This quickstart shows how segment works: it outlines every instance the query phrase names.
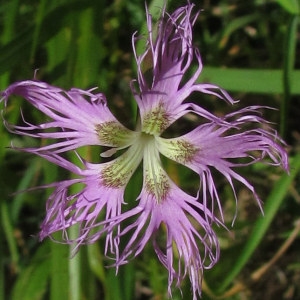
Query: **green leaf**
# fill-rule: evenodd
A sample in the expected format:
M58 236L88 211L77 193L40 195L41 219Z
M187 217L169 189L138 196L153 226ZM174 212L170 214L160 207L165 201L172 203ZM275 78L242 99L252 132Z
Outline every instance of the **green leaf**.
M50 296L50 300L64 299L68 299L69 292L68 288L69 284L69 272L68 268L70 259L69 254L69 246L65 244L60 244L49 240L50 244L51 257L48 259L51 263L51 268L50 266L51 273ZM58 239L61 234L60 232L54 234L53 237Z
M38 300L43 299L47 288L47 284L49 277L51 268L50 267L50 263L51 261L48 256L49 250L49 243L43 243L39 248L35 254L29 266L24 270L20 274L15 285L13 290L11 300L18 300L20 299L25 300Z
M228 68L224 69L215 67L204 67L203 71L200 76L198 82L212 82L227 90L234 92L246 92L268 94L284 94L282 77L283 75L282 70L258 69L242 69ZM291 82L291 95L300 95L300 85L298 84L300 81L300 70L295 70L290 74Z
M219 47L222 48L224 47L232 33L235 31L244 27L250 23L256 21L259 17L259 15L255 13L256 14L252 14L240 17L237 18L228 23L228 25L224 28L220 43L219 42Z
M299 1L297 0L276 0L276 2L280 5L287 11L292 14L299 14L300 10L299 5Z
M30 50L33 51L36 49L38 44L44 44L65 27L65 21L69 13L76 11L80 11L90 6L93 1L72 1L71 3L65 4L58 7L51 11L46 15L36 30L35 25L30 26L26 28L15 37L12 41L0 48L0 74L10 70L26 57L30 57ZM31 48L30 45L34 45Z

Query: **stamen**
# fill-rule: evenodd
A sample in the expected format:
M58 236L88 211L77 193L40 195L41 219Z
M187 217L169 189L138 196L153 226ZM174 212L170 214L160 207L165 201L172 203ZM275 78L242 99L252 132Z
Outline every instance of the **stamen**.
M158 106L153 109L147 113L143 116L142 125L142 131L149 134L158 135L162 133L170 124L170 117L166 111L166 110L161 100L158 105Z
M116 121L111 121L95 125L95 130L101 142L106 144L107 145L118 147L123 145L130 144L130 142L135 134L136 133L130 130L129 130Z

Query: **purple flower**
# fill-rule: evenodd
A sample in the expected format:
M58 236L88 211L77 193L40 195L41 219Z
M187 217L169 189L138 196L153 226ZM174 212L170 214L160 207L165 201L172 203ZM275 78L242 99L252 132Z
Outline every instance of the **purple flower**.
M49 121L35 125L24 120L24 126L5 123L8 129L17 134L53 140L51 144L37 148L27 148L22 150L38 155L76 175L76 178L50 184L54 190L47 202L45 219L41 226L40 239L44 238L58 231L62 231L64 240L77 246L93 242L106 235L105 255L114 255L116 267L126 263L129 258L137 256L151 240L158 258L169 272L169 295L173 281L179 288L183 277L189 275L194 300L201 294L201 281L203 269L212 267L219 260L219 244L213 228L214 224L223 226L222 201L219 196L212 171L216 170L225 177L235 194L234 180L239 181L252 192L259 205L260 201L252 185L243 177L235 169L261 161L288 169L287 154L283 148L284 144L261 116L260 107L248 107L220 117L214 115L195 102L189 102L189 96L195 92L213 95L229 104L236 103L225 91L214 85L195 83L203 68L199 52L192 44L192 28L199 13L192 14L193 5L189 3L169 15L163 10L157 29L153 28L151 15L147 12L148 37L145 52L139 56L133 47L138 70L138 80L132 82L132 90L139 109L139 119L134 131L127 129L110 112L104 95L95 93L94 89L86 91L74 88L68 91L34 80L16 82L1 93L6 106L10 95L19 95L47 116ZM189 195L173 182L162 166L161 155L191 169L199 175L200 188L196 196ZM68 160L64 153L87 145L96 145L110 147L101 156L110 157L123 148L122 154L104 163L91 163L79 157L78 165ZM202 120L201 125L181 136L173 138L162 138L162 133L180 118L191 112ZM124 204L124 191L134 172L141 163L143 167L143 185L138 199L129 199L132 209ZM75 224L79 226L78 238L69 240L67 230ZM82 191L73 194L69 191L72 185L83 184ZM123 250L119 246L121 238L130 233L130 238ZM198 64L195 72L187 78L192 62Z

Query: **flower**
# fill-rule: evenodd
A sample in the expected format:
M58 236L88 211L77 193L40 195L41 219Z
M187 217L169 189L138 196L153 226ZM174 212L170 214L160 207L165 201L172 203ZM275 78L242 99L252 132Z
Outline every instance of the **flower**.
M189 96L193 93L212 95L232 105L236 103L227 92L215 85L196 82L202 70L201 58L198 49L192 46L192 29L198 15L192 13L193 4L189 3L169 15L163 9L156 33L153 28L151 15L146 10L148 34L145 52L139 56L134 48L136 38L133 34L133 49L137 66L137 80L132 82L131 88L139 109L139 118L135 130L130 130L120 123L108 108L105 96L94 89L86 91L76 88L66 91L37 80L29 80L14 83L0 94L6 106L11 95L20 95L51 120L37 125L28 122L22 117L25 125L12 125L4 121L8 129L14 133L39 138L46 138L54 142L37 148L27 148L21 150L40 156L72 173L78 177L48 185L54 189L47 202L45 219L41 226L40 239L50 236L55 232L62 231L64 240L79 246L85 243L92 243L106 235L105 255L114 254L116 267L126 263L129 258L137 256L151 239L158 258L169 272L169 295L173 281L180 288L181 281L187 274L190 279L194 299L201 294L201 282L203 270L211 267L219 260L219 246L216 234L213 229L214 225L224 226L221 202L212 172L216 170L225 177L235 194L234 180L244 184L253 194L260 206L260 201L252 185L243 177L235 169L261 161L288 169L287 155L283 147L284 143L262 118L259 106L248 107L220 117L216 116L197 103L189 101ZM169 176L162 164L161 155L194 171L199 177L200 187L196 196L191 195L181 189ZM122 150L121 154L103 163L91 163L80 157L78 165L68 159L64 154L89 145L108 147L101 155L108 158ZM202 124L183 135L167 139L161 135L175 122L190 112L202 119ZM138 199L128 199L132 205L126 206L124 200L124 191L141 162L143 170L143 185ZM78 237L72 241L68 236L67 229L76 224L79 226ZM124 249L119 248L121 239L130 233L130 237ZM70 192L70 187L83 183L81 191L74 193ZM187 77L193 62L198 65L193 74ZM167 236L162 243L161 230Z

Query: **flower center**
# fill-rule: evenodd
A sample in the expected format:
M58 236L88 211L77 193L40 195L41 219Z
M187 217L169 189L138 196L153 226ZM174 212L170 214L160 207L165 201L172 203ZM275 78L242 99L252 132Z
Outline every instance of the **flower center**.
M154 134L159 132L165 126L162 122L162 117L164 114L160 107L157 111L152 111L152 117L157 114L157 119L148 120L146 123L146 130L152 133L145 132L145 128L143 126L143 132L135 132L135 140L128 149L128 150L117 158L110 162L106 163L101 171L101 182L107 187L116 189L125 187L142 160L143 160L144 188L147 193L155 198L157 202L163 201L167 196L170 189L170 180L162 165L159 152L159 146L158 144L161 138ZM108 142L121 145L122 137L128 135L128 133L123 132L123 128L119 133L118 131L119 127L112 123L106 123L104 127L99 131L99 135ZM156 125L155 120L160 120L160 124ZM116 131L112 132L114 128Z

